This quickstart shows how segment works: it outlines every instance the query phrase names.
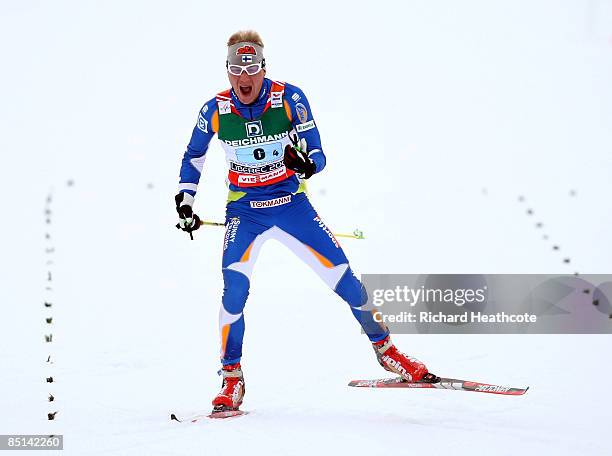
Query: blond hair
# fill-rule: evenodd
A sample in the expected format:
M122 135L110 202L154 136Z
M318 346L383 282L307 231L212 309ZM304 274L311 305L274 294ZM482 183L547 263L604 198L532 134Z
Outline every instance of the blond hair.
M227 46L231 46L237 43L244 42L249 42L257 44L263 48L264 46L263 42L258 32L251 30L243 30L235 32L231 35L227 42Z

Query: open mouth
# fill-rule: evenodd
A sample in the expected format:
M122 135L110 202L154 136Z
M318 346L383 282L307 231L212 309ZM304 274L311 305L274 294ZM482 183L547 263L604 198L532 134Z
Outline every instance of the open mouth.
M240 85L239 88L239 90L242 96L247 97L251 95L252 91L252 86L250 85Z

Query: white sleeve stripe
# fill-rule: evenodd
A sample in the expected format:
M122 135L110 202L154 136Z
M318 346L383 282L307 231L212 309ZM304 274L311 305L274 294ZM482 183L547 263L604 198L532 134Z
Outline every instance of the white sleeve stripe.
M312 155L316 153L320 153L323 152L319 149L315 149L311 151L309 151L309 155Z
M188 183L180 183L179 186L179 191L185 190L196 191L197 191L198 184Z
M203 166L206 158L206 154L205 154L200 157L191 159L190 162L198 172L202 173Z
M187 193L184 192L182 193L183 197L182 201L181 206L186 205L192 207L194 203L194 197L191 195Z

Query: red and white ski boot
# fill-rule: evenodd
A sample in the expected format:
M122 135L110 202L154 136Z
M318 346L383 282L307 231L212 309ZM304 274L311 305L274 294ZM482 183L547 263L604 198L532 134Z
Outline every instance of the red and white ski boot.
M230 365L223 366L220 372L223 376L223 383L220 391L212 401L213 409L212 414L224 412L236 412L242 403L245 392L245 384L241 368L240 363Z
M378 361L385 370L398 374L406 381L419 382L436 383L440 378L430 373L429 374L427 367L420 361L415 358L409 357L397 349L390 339L390 335L384 339L372 344L376 354Z

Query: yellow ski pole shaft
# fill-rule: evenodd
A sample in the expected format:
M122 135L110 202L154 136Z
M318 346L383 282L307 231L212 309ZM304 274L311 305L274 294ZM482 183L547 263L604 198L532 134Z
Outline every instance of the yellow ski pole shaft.
M365 239L363 232L357 229L352 232L354 233L333 233L335 237L340 237L358 239Z
M357 239L365 239L362 230L355 229L352 233L333 233L335 237L339 237ZM222 227L226 225L220 222L201 220L200 223L201 226L205 225L208 226L215 226Z
M225 223L210 221L201 220L200 223L201 227L202 225L213 226L218 226L222 227L225 226Z

